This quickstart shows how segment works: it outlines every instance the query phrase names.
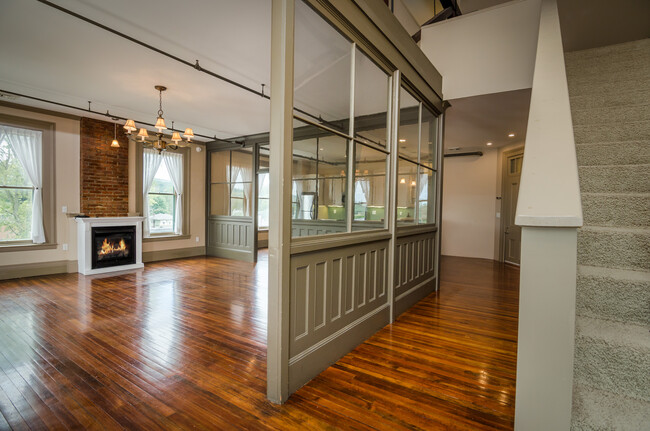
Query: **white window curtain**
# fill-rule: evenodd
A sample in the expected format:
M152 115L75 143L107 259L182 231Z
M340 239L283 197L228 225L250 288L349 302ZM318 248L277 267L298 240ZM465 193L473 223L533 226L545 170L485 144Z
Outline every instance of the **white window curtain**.
M31 234L33 243L40 244L45 242L45 237L43 219L43 200L42 189L43 185L42 162L42 132L33 130L4 126L0 126L0 139L4 138L11 146L18 159L25 170L29 179L34 187L32 210L32 219Z
M233 162L231 167L232 177L234 183L243 183L242 187L244 195L244 216L250 216L252 211L251 210L251 205L252 201L250 196L251 192L250 182L252 179L252 167L240 164L236 164L236 162L233 157Z
M174 153L164 152L162 155L174 187L176 197L174 233L178 235L182 234L183 212L183 167L183 155L179 153Z
M143 149L143 215L145 218L143 229L145 238L150 235L149 206L149 201L148 194L153 182L155 176L160 166L162 159L157 151L153 149Z
M364 198L362 202L366 203L366 205L370 205L372 204L372 200L370 198L370 184L368 179L360 179L356 181L358 182L357 183L360 187Z

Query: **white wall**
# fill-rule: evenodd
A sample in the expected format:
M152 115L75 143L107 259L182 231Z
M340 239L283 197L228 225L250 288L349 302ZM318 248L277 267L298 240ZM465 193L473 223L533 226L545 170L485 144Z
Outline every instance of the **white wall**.
M501 195L503 152L524 146L522 141L496 149L483 149L483 157L473 156L444 158L442 229L442 255L469 257L499 260L501 200L495 199Z
M441 253L445 255L491 259L495 259L495 225L497 206L496 198L499 194L497 187L498 151L494 149L484 150L484 156L449 157L444 160Z
M532 87L532 83L539 24L540 0L517 0L512 2L479 11L427 26L422 28L421 49L443 76L443 94L447 100L483 94L496 93Z

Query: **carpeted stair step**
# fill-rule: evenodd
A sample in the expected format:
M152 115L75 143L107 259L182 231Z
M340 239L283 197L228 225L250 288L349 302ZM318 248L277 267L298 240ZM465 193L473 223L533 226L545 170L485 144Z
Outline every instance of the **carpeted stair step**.
M650 120L646 121L630 122L622 124L605 123L601 124L577 125L574 126L574 137L577 144L589 143L610 142L642 140L650 140Z
M650 104L643 104L641 105L632 105L582 109L572 109L572 117L574 125L587 125L608 123L612 124L623 124L627 122L637 122L646 120L650 120Z
M585 384L598 389L650 402L650 334L646 326L615 322L602 319L595 319L587 317L576 317L576 331L574 381L578 384Z
M578 231L578 264L584 265L643 271L647 271L650 266L650 229L644 228L630 228L608 227L585 226Z
M607 391L603 391L581 384L574 384L573 395L572 418L571 431L648 431L650 422L650 403L645 401L618 395Z
M650 226L650 193L635 194L627 193L582 193L582 204L584 224L588 226L639 227L646 227Z
M604 106L612 106L639 105L648 103L650 99L650 89L642 90L636 89L624 92L614 91L589 92L582 95L571 95L570 100L571 110L577 110L591 108L600 108Z
M605 319L626 323L650 326L650 272L621 270L578 265L576 301L577 306L576 311L577 316Z
M602 143L576 144L578 166L617 165L650 164L650 139L643 141L610 142Z
M643 165L614 165L592 166L583 166L579 167L580 188L582 192L589 193L646 193L650 192L650 165L645 164Z

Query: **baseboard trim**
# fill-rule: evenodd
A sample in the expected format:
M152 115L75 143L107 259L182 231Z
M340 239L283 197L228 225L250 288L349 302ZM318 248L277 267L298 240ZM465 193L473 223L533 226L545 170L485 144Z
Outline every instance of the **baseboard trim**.
M142 252L142 260L144 263L191 257L200 256L206 256L206 246L200 246L198 247L194 247L173 249Z
M252 257L254 256L252 252L247 250L228 249L220 247L207 247L206 252L208 256L231 259L249 262L253 262L254 258Z
M395 318L404 312L431 293L435 291L436 287L436 277L432 276L421 282L407 291L396 297L394 307L394 316Z
M0 266L0 280L49 275L73 272L77 272L77 261L72 261L62 260L60 261L56 261L32 263L12 265Z
M293 393L321 372L352 350L390 322L390 307L385 304L353 322L312 347L292 357L289 362L289 393Z

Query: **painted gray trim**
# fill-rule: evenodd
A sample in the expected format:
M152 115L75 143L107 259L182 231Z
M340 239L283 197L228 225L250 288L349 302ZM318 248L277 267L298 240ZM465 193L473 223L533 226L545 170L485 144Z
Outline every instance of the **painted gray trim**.
M386 304L370 313L365 315L338 332L336 336L332 336L320 343L316 346L303 354L294 356L289 366L289 392L294 392L317 375L383 327L389 324L390 316L389 304Z
M47 275L75 272L68 269L76 269L76 261L60 260L62 261L57 261L43 262L23 264L0 266L0 280Z
M502 162L501 177L501 191L500 189L501 201L499 231L499 247L498 262L505 262L505 237L504 233L505 229L505 218L503 212L505 205L504 205L506 193L506 186L505 181L507 174L508 167L506 162L509 157L521 154L523 157L524 149L524 145L521 145L510 150L503 152L501 162Z
M0 253L5 252L35 251L38 250L47 250L56 249L58 246L58 244L46 243L42 244L24 243L9 243L6 245L0 245Z
M396 242L394 263L395 267L394 280L395 303L406 294L412 291L414 287L422 285L425 281L436 277L437 245L437 236L436 232L429 232L421 234L398 238Z
M295 255L317 251L362 244L390 239L391 235L385 230L380 231L366 232L356 232L335 234L324 236L315 237L293 238L291 246L291 255Z
M206 256L206 246L199 246L197 247L181 248L165 250L149 251L142 253L142 261L146 263L166 260L200 256Z
M206 247L206 254L209 256L237 260L249 262L254 262L254 258L253 253L249 250L228 249L221 247Z
M432 277L423 281L414 287L403 293L396 299L394 306L395 317L400 315L418 302L437 290L437 281L435 276Z
M416 235L424 233L430 233L438 231L438 227L433 224L423 224L419 225L415 225L407 226L400 225L397 229L397 237L400 238L408 236Z
M144 238L143 237L142 243L167 241L180 240L190 239L192 235L186 234L188 235L170 235L152 236Z

